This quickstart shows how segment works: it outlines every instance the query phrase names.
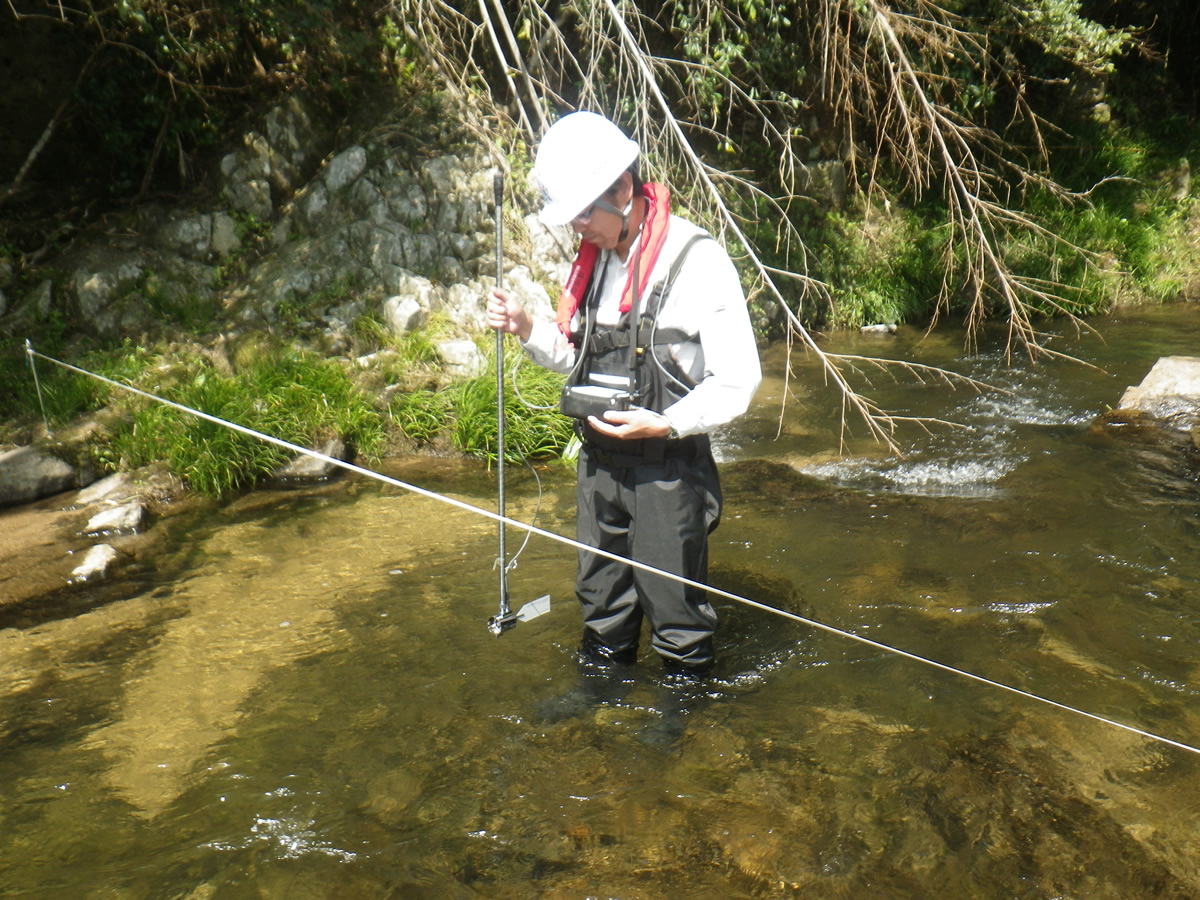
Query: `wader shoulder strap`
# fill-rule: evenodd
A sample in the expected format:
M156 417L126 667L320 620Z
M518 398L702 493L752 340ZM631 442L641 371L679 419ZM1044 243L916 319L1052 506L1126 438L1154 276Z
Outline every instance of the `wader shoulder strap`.
M701 240L712 239L708 232L701 232L688 239L672 263L666 278L656 286L641 316L642 322L647 326L652 326L653 322L657 317L662 305L670 294L686 259L693 246ZM670 329L671 337L683 333L676 329ZM682 340L687 340L691 335L684 335ZM666 335L668 331L664 330L659 334ZM677 337L672 342L681 342ZM656 339L655 343L665 342Z
M617 349L628 348L632 370L642 329L651 329L653 343L657 345L687 342L693 335L679 328L655 329L653 324L665 299L669 295L691 249L699 240L712 239L708 232L701 232L689 238L674 259L665 278L656 285L640 318L633 323L630 313L624 313L617 325L597 332L591 327L607 273L607 258L599 273L594 272L579 309L581 319L579 331L572 333L571 338L581 352L591 356L598 356Z
M579 328L567 337L582 353L585 340L592 331L591 325L600 300L608 270L608 258L603 255L592 272L583 299L578 308L579 322ZM596 268L600 270L597 274Z
M633 323L629 348L630 371L634 384L638 385L638 395L641 402L645 402L644 394L647 389L638 373L645 350L641 342L642 327L648 328L652 343L655 338L657 316L665 298L669 295L691 249L698 241L711 237L705 232L700 232L688 239L678 253L672 263L666 278L656 286L645 306ZM648 350L653 356L654 350L652 345Z

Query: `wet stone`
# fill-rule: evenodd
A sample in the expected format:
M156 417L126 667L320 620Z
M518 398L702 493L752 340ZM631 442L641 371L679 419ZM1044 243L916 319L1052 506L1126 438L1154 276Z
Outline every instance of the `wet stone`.
M117 498L125 498L128 494L130 479L128 473L115 473L100 480L80 491L76 498L76 505L85 506L103 502L111 502Z
M71 465L33 446L24 446L0 454L0 506L23 503L64 491L76 486L76 471Z
M100 512L90 519L84 529L84 533L92 535L135 532L141 528L144 522L146 513L145 508L140 502L135 501Z
M107 575L111 566L119 557L118 551L109 544L98 544L89 549L82 562L72 570L71 575L72 580L77 582L102 578Z
M273 479L278 482L287 483L306 483L327 480L341 468L328 460L299 453L291 462L274 472ZM316 450L324 456L348 462L352 455L342 440L333 438Z
M1118 404L1117 412L1139 412L1183 430L1188 430L1200 424L1200 358L1176 356L1160 358L1139 385L1127 388Z

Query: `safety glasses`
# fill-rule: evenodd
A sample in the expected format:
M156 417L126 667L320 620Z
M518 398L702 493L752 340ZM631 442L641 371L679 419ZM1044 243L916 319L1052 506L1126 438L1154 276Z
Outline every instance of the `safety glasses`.
M585 224L589 222L595 210L598 209L622 218L625 216L624 212L602 198L598 198L595 202L572 219L573 222L577 222L581 224Z

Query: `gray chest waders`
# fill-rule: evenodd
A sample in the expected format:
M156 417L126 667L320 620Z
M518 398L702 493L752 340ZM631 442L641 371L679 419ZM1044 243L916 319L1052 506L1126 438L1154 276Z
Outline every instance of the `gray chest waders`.
M703 583L707 575L707 537L719 520L721 501L719 481L706 434L679 439L618 440L604 437L580 422L577 426L584 441L579 470L577 526L579 542ZM650 620L652 645L670 671L700 673L713 666L716 617L704 591L594 554L580 553L576 590L585 620L580 655L589 661L628 663L636 660L643 618ZM622 377L638 404L660 413L695 385L670 354L669 345L698 339L682 329L658 329L656 320L692 245L709 235L700 234L687 242L641 311L636 304L616 327L599 330L592 328L601 285L589 290L584 307L583 336L574 336L582 358L572 379L581 384L613 384Z

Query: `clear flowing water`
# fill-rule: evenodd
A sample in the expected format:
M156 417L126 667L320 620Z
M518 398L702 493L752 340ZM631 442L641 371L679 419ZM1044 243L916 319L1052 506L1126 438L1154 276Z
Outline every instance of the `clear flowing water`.
M558 700L578 685L572 549L533 538L509 579L515 606L549 591L553 612L494 638L485 626L497 605L495 527L489 520L372 481L350 482L320 494L257 495L213 514L167 521L173 549L115 600L74 616L0 631L0 895L29 897L336 898L1178 897L1200 897L1200 756L1022 696L736 603L720 601L722 663L703 690L667 684L651 657L577 711ZM1194 444L1094 424L1159 356L1200 354L1200 307L1126 312L1053 344L1095 366L1009 364L985 339L978 356L963 354L961 334L833 337L829 349L948 367L1010 391L979 393L866 369L882 407L968 427L900 428L901 458L859 435L839 453L838 401L811 359L795 357L786 387L782 351L770 352L758 405L722 442L727 514L711 545L715 585L980 676L1195 746L1200 744L1200 464ZM495 482L475 465L427 461L392 474L491 509ZM538 525L573 534L573 473L544 471ZM530 474L509 468L509 514L529 520L539 500Z

